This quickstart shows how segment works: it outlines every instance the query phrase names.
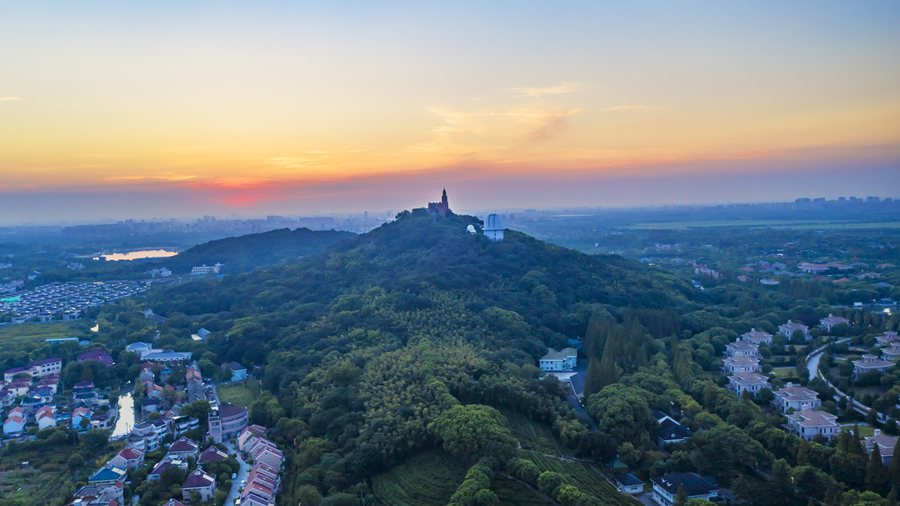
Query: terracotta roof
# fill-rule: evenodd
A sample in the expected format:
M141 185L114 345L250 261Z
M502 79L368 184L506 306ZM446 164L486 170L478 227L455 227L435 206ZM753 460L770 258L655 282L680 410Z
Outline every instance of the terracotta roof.
M187 452L196 451L198 448L198 444L189 439L182 437L171 445L168 452Z
M213 476L207 474L200 469L198 469L190 474L182 486L183 489L205 488L211 486L215 481Z
M139 459L143 452L137 449L128 447L124 449L117 454L127 460L132 460Z
M777 397L781 397L789 401L802 401L817 398L818 394L814 391L804 387L789 385L774 393Z
M214 446L210 446L200 454L198 462L202 463L214 461L223 461L227 458L227 454L226 454Z

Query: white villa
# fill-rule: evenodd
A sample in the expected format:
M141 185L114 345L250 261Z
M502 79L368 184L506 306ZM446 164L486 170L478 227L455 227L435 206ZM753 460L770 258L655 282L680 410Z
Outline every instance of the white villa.
M727 373L744 373L757 372L761 370L758 359L754 357L744 356L736 356L724 359L722 369Z
M762 344L769 345L772 343L772 335L766 332L762 331L758 331L754 328L752 328L751 331L741 335L742 340L750 342L758 346Z
M854 368L853 377L856 378L861 374L872 371L876 371L883 373L895 363L880 359L874 355L867 354L862 356L862 360L853 361Z
M729 383L727 387L732 390L740 397L745 390L751 392L756 397L763 388L772 389L767 377L761 374L753 372L747 373L737 373L729 377Z
M811 440L818 435L822 435L827 441L840 433L840 425L835 421L837 417L829 413L822 411L814 411L807 409L786 415L789 422L784 427L791 432L795 433L800 437L807 440Z
M899 340L898 333L894 331L885 331L883 335L876 337L876 340L879 345L886 345Z
M863 442L866 452L870 455L873 450L875 445L877 445L882 458L882 461L885 466L889 466L891 462L894 448L899 438L896 436L889 436L882 434L879 429L874 429L874 436L865 437Z
M785 387L775 392L775 398L772 403L784 413L791 409L796 411L811 410L821 406L821 402L816 392L807 388L799 386L795 386L789 382Z
M830 332L833 327L843 324L849 324L849 320L845 318L839 317L829 314L828 318L822 318L820 321L819 327L825 331Z
M725 357L734 357L743 356L759 358L760 355L758 349L758 345L752 343L747 341L739 340L727 345L724 353Z
M688 500L696 498L710 500L718 495L719 485L710 477L703 477L695 473L667 473L651 479L653 486L652 500L661 506L673 506L679 487L684 486Z
M788 322L778 327L780 328L778 333L788 338L791 338L795 331L800 331L804 334L804 339L807 340L811 337L808 326L801 323L788 320Z
M894 341L889 348L884 348L882 351L882 358L885 360L893 361L900 357L900 341Z
M539 364L541 370L546 371L572 371L577 364L577 350L574 348L565 348L559 351L551 350L544 356L540 359Z

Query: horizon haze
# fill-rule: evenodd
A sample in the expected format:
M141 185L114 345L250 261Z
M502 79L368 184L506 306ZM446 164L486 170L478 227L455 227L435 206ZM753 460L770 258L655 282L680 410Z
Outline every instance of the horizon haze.
M843 2L739 5L697 2L632 4L458 3L440 6L413 3L295 5L287 2L124 5L96 1L67 5L49 2L5 3L0 24L0 59L10 71L0 82L0 224L94 221L121 216L138 219L209 215L311 214L419 207L446 186L456 208L620 207L789 201L799 197L900 197L900 31L900 5L878 1L863 8Z

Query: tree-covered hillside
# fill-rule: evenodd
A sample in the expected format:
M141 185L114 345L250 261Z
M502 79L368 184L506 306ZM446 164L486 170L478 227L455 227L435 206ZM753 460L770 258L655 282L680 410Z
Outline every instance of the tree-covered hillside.
M610 256L590 256L535 240L520 233L508 232L502 243L466 233L467 224L481 225L477 219L465 216L431 217L419 209L373 231L344 241L298 263L223 278L213 283L192 283L169 289L152 307L162 315L229 313L229 319L209 318L202 323L214 333L206 344L221 359L260 367L265 395L252 405L252 421L277 428L280 441L298 446L286 488L289 499L306 484L326 493L349 490L376 473L387 470L419 450L447 444L447 429L457 418L435 425L440 417L459 404L482 404L522 412L537 421L552 424L564 443L574 447L587 427L566 398L566 388L553 378L542 379L535 361L551 347L562 348L568 338L583 338L591 315L616 316L627 308L692 310L695 291L684 281L629 260ZM452 450L465 461L474 462L481 456L472 440L454 443Z
M282 229L256 234L252 234L215 240L192 247L171 258L149 264L150 268L167 267L177 274L185 274L190 272L192 267L202 265L224 264L223 273L248 272L260 267L294 262L300 257L312 254L340 241L355 236L352 232L336 231L313 231L307 228L299 228L294 230Z

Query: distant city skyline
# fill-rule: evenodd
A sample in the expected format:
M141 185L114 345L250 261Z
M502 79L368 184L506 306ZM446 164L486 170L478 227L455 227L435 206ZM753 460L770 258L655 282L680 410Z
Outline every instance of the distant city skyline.
M249 215L354 212L421 207L447 186L452 209L608 207L790 201L798 197L900 197L900 3L871 2L863 9L851 2L725 3L456 2L442 5L405 2L301 4L274 0L251 3L198 1L145 4L4 2L0 27L0 60L7 71L0 80L0 225L240 214Z

